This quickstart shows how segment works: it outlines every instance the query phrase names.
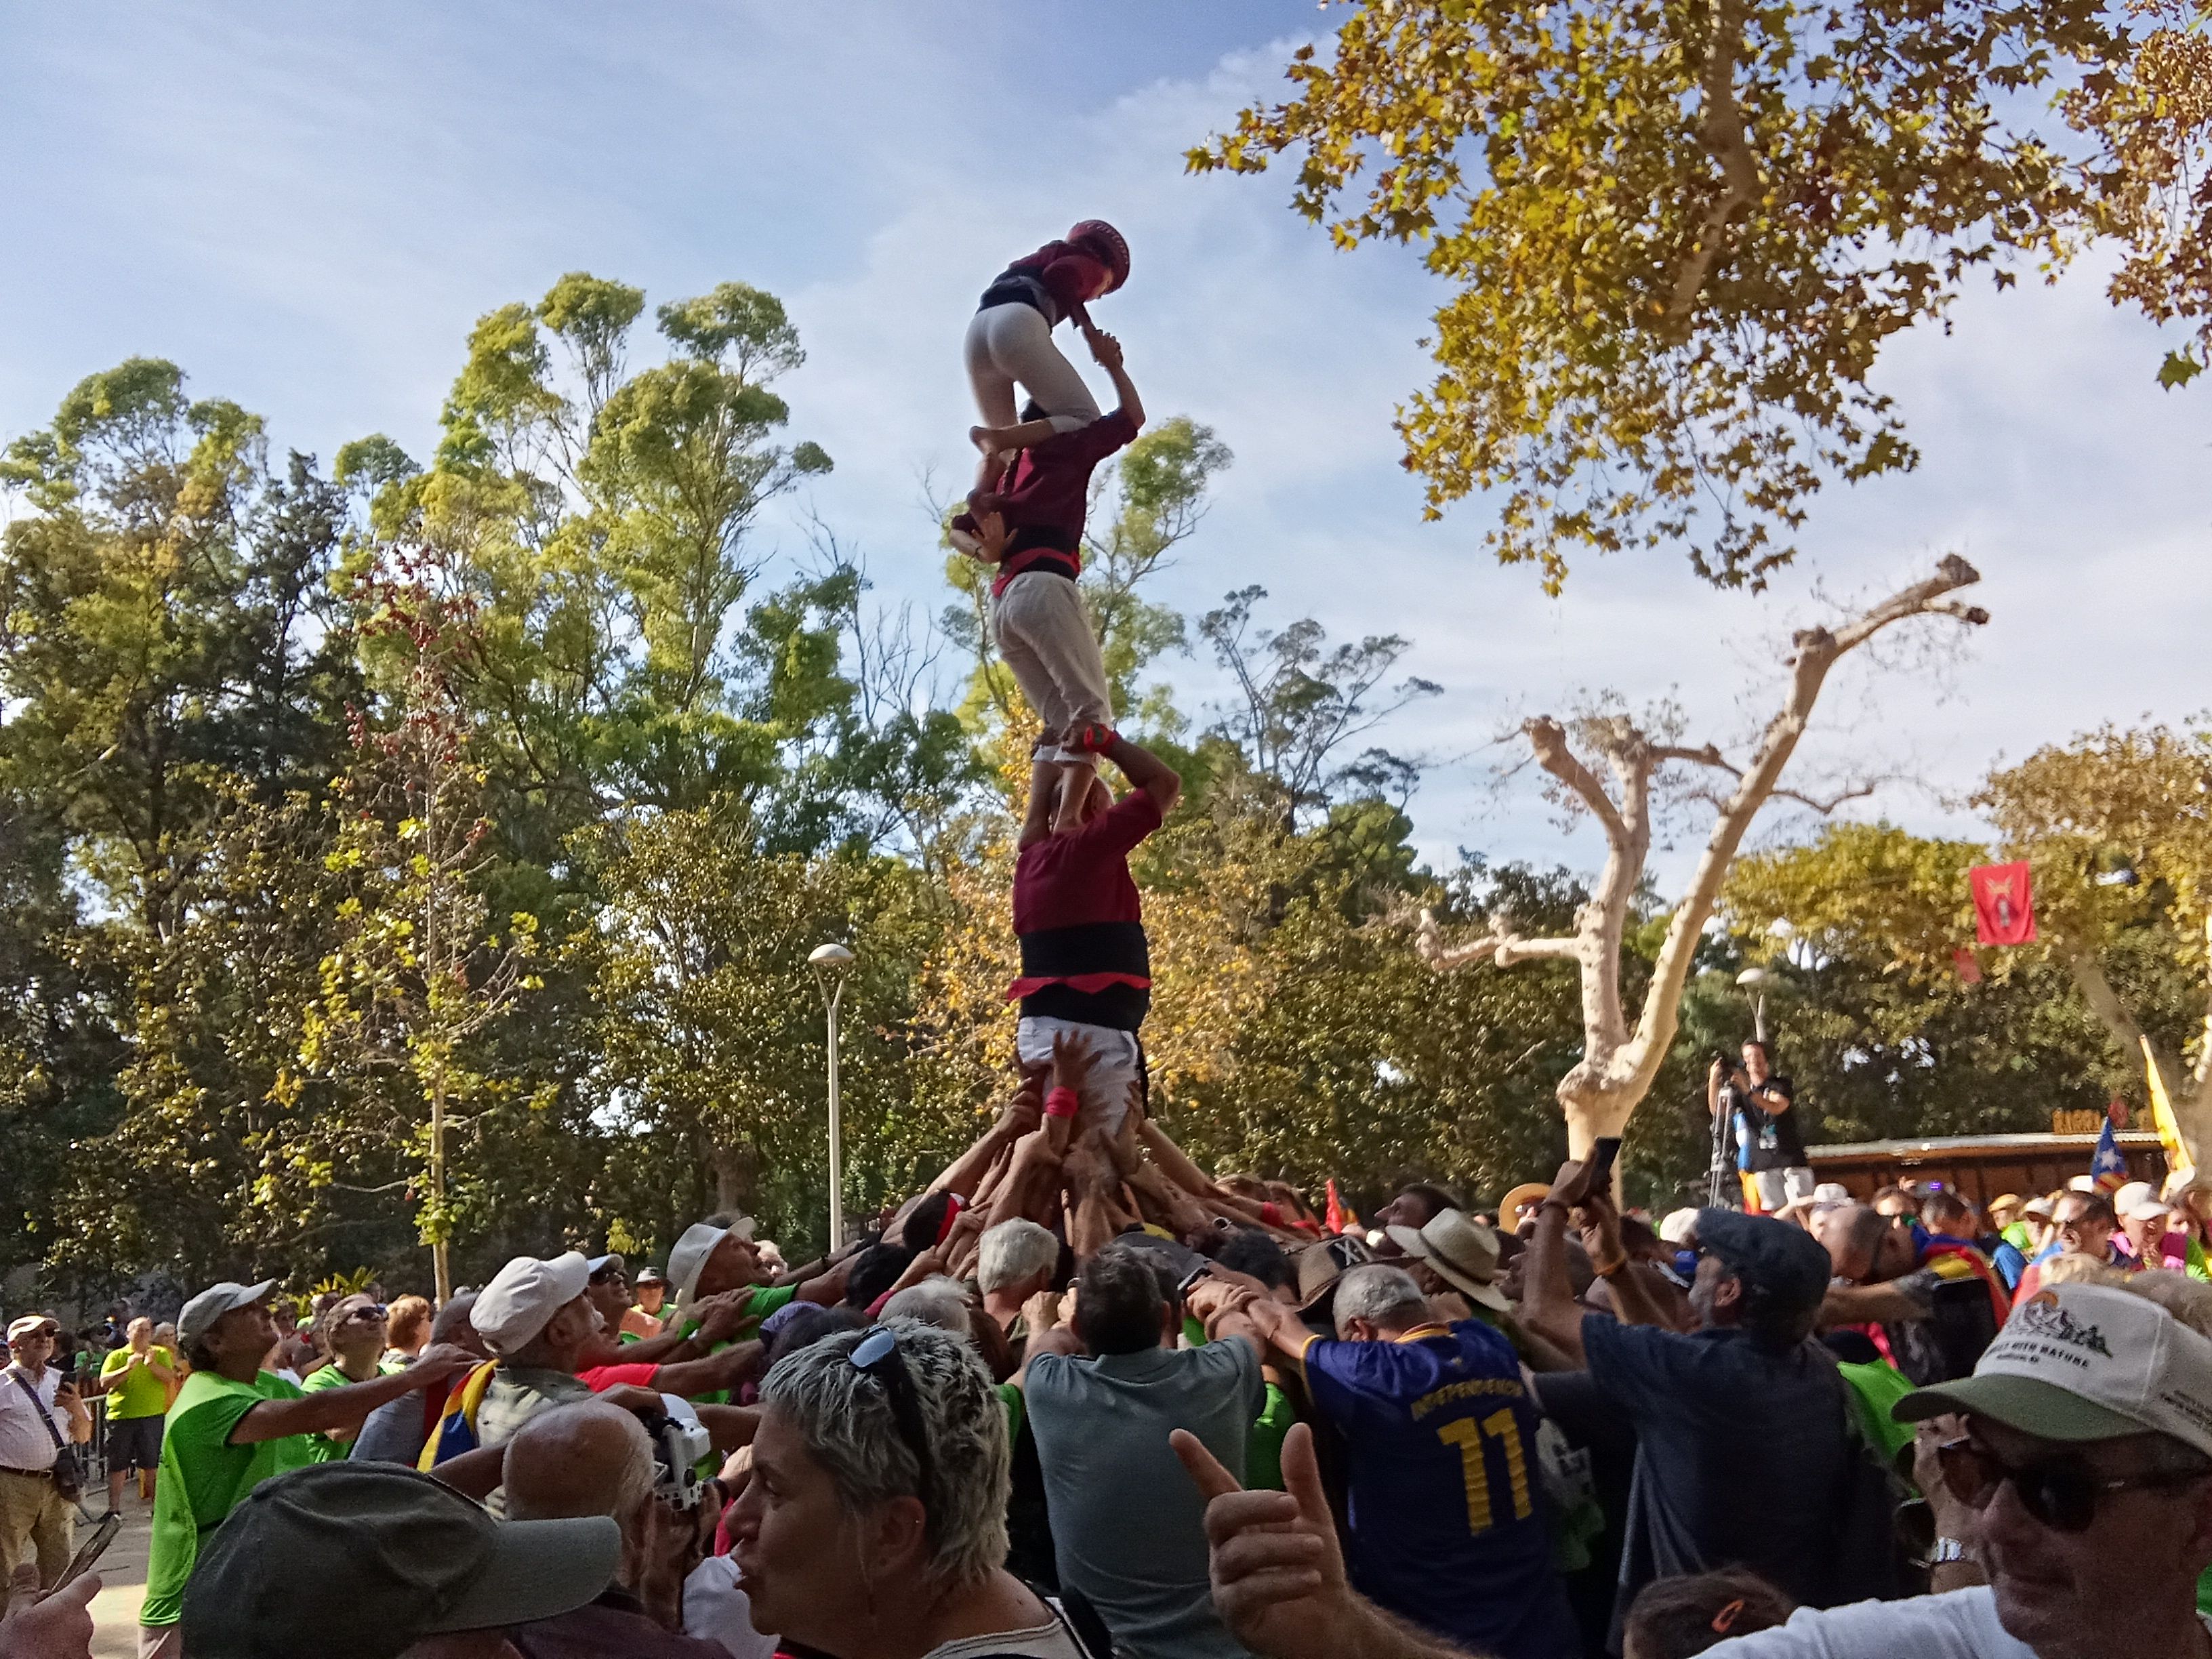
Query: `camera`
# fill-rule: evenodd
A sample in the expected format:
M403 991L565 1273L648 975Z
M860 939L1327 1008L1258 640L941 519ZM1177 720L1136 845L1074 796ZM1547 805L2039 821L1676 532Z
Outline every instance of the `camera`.
M695 1419L677 1419L664 1413L641 1413L640 1418L652 1442L656 1468L653 1495L683 1511L697 1507L704 1485L696 1466L713 1451L711 1438L707 1429Z

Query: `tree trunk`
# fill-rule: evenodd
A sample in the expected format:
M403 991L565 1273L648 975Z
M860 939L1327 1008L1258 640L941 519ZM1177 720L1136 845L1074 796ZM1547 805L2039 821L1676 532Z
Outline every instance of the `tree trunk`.
M429 1170L430 1196L434 1229L432 1243L434 1292L436 1304L442 1308L452 1297L445 1205L445 1118L446 1085L442 1067L434 1079L431 1095Z
M715 1182L715 1201L718 1212L739 1212L750 1214L756 1200L760 1169L758 1148L749 1139L739 1143L719 1145L714 1148L712 1159Z

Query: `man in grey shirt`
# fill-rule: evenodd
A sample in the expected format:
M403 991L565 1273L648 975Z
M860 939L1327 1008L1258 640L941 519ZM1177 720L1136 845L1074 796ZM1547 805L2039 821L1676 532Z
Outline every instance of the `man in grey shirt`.
M386 1461L415 1467L446 1398L447 1389L442 1387L424 1393L406 1395L369 1413L348 1454L351 1461ZM485 1359L489 1358L469 1317L477 1296L466 1291L453 1297L438 1312L432 1326L432 1343L459 1345Z
M1168 1443L1171 1430L1189 1430L1227 1468L1243 1468L1248 1432L1265 1401L1256 1350L1239 1339L1178 1351L1179 1309L1151 1253L1117 1243L1092 1258L1079 1276L1073 1334L1089 1355L1038 1351L1052 1333L1033 1342L1025 1369L1025 1403L1039 1451L1061 1584L1091 1602L1121 1650L1139 1659L1240 1659L1245 1652L1218 1616L1211 1595L1203 1498Z

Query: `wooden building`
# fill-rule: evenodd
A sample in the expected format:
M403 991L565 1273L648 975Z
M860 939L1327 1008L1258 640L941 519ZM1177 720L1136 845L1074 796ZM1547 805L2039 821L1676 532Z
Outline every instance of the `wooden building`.
M1910 1179L1924 1184L1939 1182L1982 1206L1992 1197L2008 1193L2025 1198L2058 1190L2071 1178L2088 1174L2098 1137L2095 1133L2015 1133L1968 1137L1888 1140L1808 1147L1808 1158L1818 1182L1840 1183L1864 1202L1883 1186ZM2115 1136L2132 1179L2160 1184L2167 1172L2166 1161L2155 1133L2124 1130Z

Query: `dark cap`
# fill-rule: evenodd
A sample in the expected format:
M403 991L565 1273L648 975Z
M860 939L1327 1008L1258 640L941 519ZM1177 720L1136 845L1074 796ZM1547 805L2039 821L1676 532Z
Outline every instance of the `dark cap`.
M265 1481L240 1503L201 1549L181 1606L180 1642L194 1659L288 1659L327 1647L336 1629L350 1659L393 1659L425 1635L501 1627L554 1616L592 1601L612 1580L621 1555L621 1528L606 1516L500 1523L459 1492L426 1475L392 1464L338 1462L308 1467Z
M1799 1311L1817 1308L1826 1295L1833 1270L1827 1251L1805 1231L1789 1223L1710 1206L1698 1212L1697 1237L1701 1249L1719 1258L1741 1280Z
M1334 1299L1337 1284L1350 1268L1372 1262L1375 1255L1357 1235L1342 1233L1301 1249L1295 1256L1299 1313L1310 1327L1334 1335Z

